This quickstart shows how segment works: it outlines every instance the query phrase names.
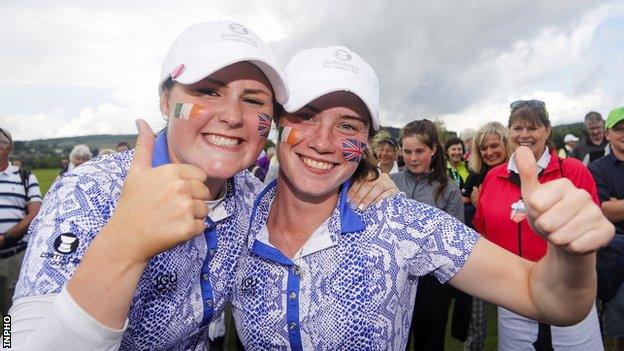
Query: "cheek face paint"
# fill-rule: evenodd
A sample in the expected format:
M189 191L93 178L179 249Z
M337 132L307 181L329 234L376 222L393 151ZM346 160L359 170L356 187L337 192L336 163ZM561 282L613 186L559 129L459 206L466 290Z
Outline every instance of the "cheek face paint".
M291 127L280 127L279 129L278 140L286 143L292 146L293 144L294 146L297 142L297 137L298 131L295 129Z
M347 162L348 161L358 163L359 163L363 154L366 149L366 143L360 141L356 139L342 139L342 148L343 156Z
M272 118L268 114L262 113L258 115L259 123L259 125L257 130L260 136L264 138L267 138L270 132L271 122Z
M177 103L175 107L174 114L174 118L182 119L187 120L195 120L199 119L204 116L206 112L204 107L200 105L189 103Z

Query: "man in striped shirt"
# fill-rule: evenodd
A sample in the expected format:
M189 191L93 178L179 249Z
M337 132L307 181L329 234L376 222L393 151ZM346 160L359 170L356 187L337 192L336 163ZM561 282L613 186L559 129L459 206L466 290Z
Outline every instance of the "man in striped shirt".
M38 182L35 175L22 171L8 161L13 148L13 141L9 132L0 127L0 313L5 316L11 306L12 297L17 280L26 245L22 238L39 209L42 201Z

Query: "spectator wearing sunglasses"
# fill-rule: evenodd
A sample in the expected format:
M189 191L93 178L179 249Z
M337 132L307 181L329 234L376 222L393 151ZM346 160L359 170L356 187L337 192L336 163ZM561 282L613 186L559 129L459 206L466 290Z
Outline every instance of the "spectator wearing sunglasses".
M585 115L584 123L586 132L586 135L578 141L574 149L572 150L571 157L575 158L582 161L586 165L595 160L605 155L605 151L609 142L605 139L604 121L600 113L592 111Z
M519 173L513 153L509 161L491 169L482 184L475 217L473 221L474 228L489 240L507 250L530 261L536 262L543 258L547 251L547 242L532 229L527 220L527 212L522 199ZM516 150L518 146L529 147L537 161L538 180L542 184L562 178L567 178L575 187L586 191L595 203L599 204L595 184L591 175L581 162L572 158L558 159L555 149L550 145L551 126L545 104L538 100L520 100L511 104L511 113L508 124L510 141L512 150ZM498 309L499 350L529 350L602 350L603 347L595 305L588 316L578 324L567 327L553 327L524 317L500 306Z

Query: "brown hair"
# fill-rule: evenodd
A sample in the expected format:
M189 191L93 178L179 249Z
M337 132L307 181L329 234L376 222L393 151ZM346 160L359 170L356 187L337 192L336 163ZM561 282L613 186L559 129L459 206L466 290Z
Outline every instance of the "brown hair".
M449 179L446 172L446 168L444 163L445 157L444 149L441 144L438 129L434 123L427 119L420 120L416 120L409 123L403 128L401 130L399 143L402 147L402 142L405 137L418 136L420 141L432 149L436 148L436 151L432 158L431 165L432 172L429 178L429 185L436 179L440 184L434 194L434 202L437 202L444 189L448 184Z

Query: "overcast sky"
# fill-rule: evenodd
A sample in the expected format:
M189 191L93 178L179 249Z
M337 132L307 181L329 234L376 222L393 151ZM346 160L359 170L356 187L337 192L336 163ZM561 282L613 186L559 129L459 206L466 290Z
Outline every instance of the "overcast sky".
M413 1L409 0L341 1L161 1L51 1L5 0L0 3L0 77L0 126L9 129L17 140L96 134L135 133L134 118L143 117L156 129L164 124L158 109L157 83L164 54L182 29L193 23L217 19L232 19L250 27L272 47L282 68L294 53L305 48L329 45L344 45L359 53L375 69L381 84L382 124L399 127L416 118L442 119L449 130L458 131L494 120L506 123L510 102L519 99L535 98L546 101L553 125L582 121L585 112L596 110L606 115L612 107L624 105L624 5L622 1Z

